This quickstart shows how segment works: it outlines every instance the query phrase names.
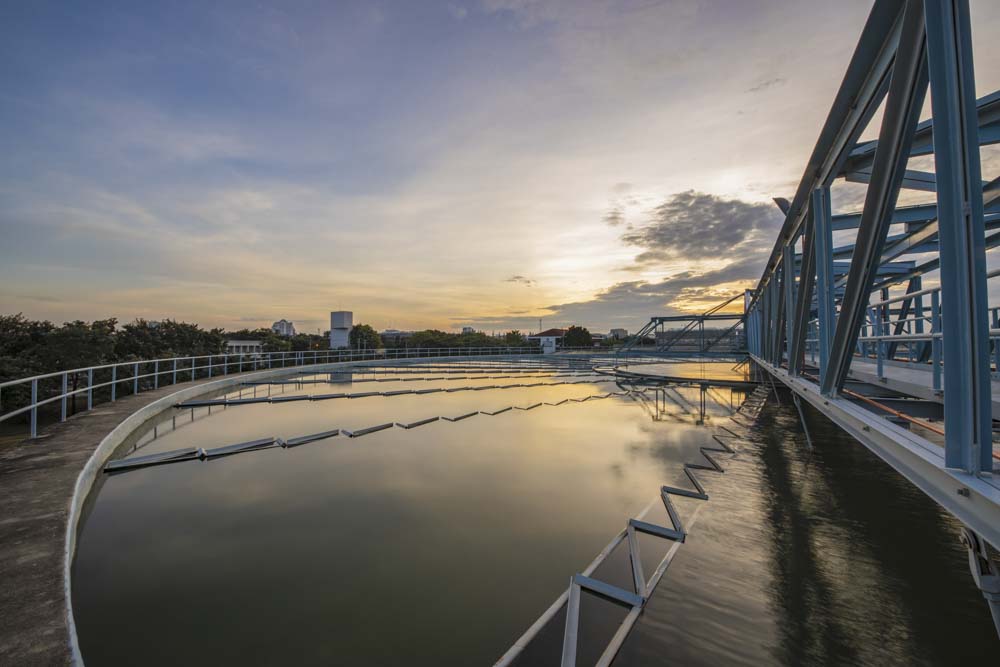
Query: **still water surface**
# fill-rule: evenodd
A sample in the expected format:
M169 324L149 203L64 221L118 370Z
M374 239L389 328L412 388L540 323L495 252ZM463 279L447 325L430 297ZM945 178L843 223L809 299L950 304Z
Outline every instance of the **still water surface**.
M713 388L702 416L698 389L683 389L577 402L380 432L353 439L337 437L291 449L273 449L203 462L183 462L104 477L84 523L74 567L74 604L83 655L89 665L176 664L491 664L565 588L571 574L583 568L620 528L655 497L660 484L683 484L682 463L692 460L743 395ZM727 473L704 478L711 497L616 664L814 663L945 664L963 650L971 657L996 648L988 612L970 580L951 520L850 439L811 415L816 450L805 451L792 408L772 406L734 457L720 457ZM271 435L287 438L340 427L349 429L603 394L618 388L601 376L570 376L548 369L501 380L502 370L479 374L443 373L467 367L437 365L433 368L306 378L335 383L257 387L284 395L468 387L467 391L280 404L260 404L181 413L140 439L140 454L191 446L213 447ZM550 664L557 628L541 636L521 664ZM595 642L618 611L600 610ZM470 390L474 387L538 382L549 386Z

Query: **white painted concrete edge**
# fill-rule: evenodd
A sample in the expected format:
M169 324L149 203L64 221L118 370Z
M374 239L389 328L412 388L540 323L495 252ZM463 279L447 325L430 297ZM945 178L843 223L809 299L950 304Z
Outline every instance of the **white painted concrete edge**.
M97 447L78 476L70 503L64 551L64 592L66 603L65 611L73 664L82 666L84 662L79 647L73 610L71 572L73 558L75 554L77 534L84 504L89 496L104 465L118 447L137 429L150 419L172 408L175 404L246 382L279 377L305 370L320 373L348 366L379 365L395 362L401 363L412 362L468 360L483 360L498 361L521 358L526 355L420 357L327 363L283 368L226 376L219 379L183 389L163 397L141 408L126 418L105 437ZM545 355L529 355L533 358L544 358Z

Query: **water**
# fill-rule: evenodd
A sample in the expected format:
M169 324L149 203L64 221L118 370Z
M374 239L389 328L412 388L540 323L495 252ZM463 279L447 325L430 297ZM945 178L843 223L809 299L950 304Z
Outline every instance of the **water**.
M185 462L105 477L86 517L74 566L74 602L83 656L89 665L160 664L492 664L619 529L655 497L660 484L683 484L682 462L698 460L697 450L740 395L714 389L702 417L698 389L679 389L680 394L615 397L431 424L412 430L392 429L353 439L338 437L292 449L274 449L203 462ZM765 411L756 441L744 443L736 457L721 457L725 475L702 475L712 497L615 664L647 664L669 660L683 664L861 662L942 663L964 651L972 657L997 648L987 609L972 584L951 522L929 501L850 440L813 418L814 452L806 452L788 407ZM189 446L213 447L270 435L287 438L312 432L551 402L614 391L614 384L598 383L261 405L185 412L140 439L140 454ZM582 377L482 378L455 380L435 366L413 374L357 374L353 379L396 378L389 382L362 382L272 387L287 394L569 381ZM598 645L620 610L588 603L583 621ZM552 640L541 637L533 655L546 656ZM613 557L602 576L620 576ZM686 517L696 501L678 504Z

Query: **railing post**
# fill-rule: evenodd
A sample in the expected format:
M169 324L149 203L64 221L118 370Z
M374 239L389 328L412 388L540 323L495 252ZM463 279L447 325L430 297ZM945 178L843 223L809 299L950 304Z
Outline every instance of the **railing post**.
M138 395L139 391L139 364L138 362L134 364L133 378L134 376L133 385L133 393Z
M116 401L116 392L117 384L116 380L117 370L117 366L112 366L111 391L111 401L114 402Z
M154 360L154 389L158 389L159 372L158 368L159 364L159 360Z
M941 354L942 342L939 336L941 332L940 295L940 291L936 290L931 295L932 299L931 308L931 332L933 337L931 342L932 358L932 367L933 387L934 391L941 391Z
M66 421L67 417L67 403L68 381L68 373L63 371L62 378L62 386L61 409L61 417L60 421Z
M37 408L38 392L37 379L33 379L31 383L31 396L32 408L30 414L30 429L31 433L29 437L33 438L37 437Z
M87 409L88 411L92 410L93 404L93 368L89 368L87 378L88 378L87 395Z
M212 361L213 355L209 353L208 358L208 378L211 379L212 377Z
M177 384L177 360L175 357L173 360L172 382L173 386Z
M877 377L881 380L884 376L883 360L884 356L883 349L883 341L880 339L875 341L876 349L876 363ZM878 335L881 339L881 334Z
M995 339L991 342L993 343L994 361L996 369L996 372L1000 373L1000 339ZM1000 309L995 308L992 310L993 328L996 329L1000 329Z

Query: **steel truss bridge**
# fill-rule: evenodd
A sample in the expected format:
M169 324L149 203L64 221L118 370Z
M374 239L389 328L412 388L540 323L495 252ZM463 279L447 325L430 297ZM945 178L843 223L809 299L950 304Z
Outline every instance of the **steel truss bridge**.
M1000 245L1000 179L982 181L981 146L1000 143L1000 91L976 100L968 0L880 0L875 3L792 201L776 200L786 217L757 288L745 294L745 326L748 352L761 369L792 391L797 406L802 399L843 428L961 521L973 576L988 601L1000 632L1000 581L993 551L1000 546L1000 471L994 443L994 419L1000 419L1000 305L989 301L989 279L1000 274L987 268L987 250ZM867 184L861 211L833 216L830 191L838 180ZM896 206L902 189L930 193L928 204ZM880 110L877 141L858 140ZM919 122L926 100L932 119Z

